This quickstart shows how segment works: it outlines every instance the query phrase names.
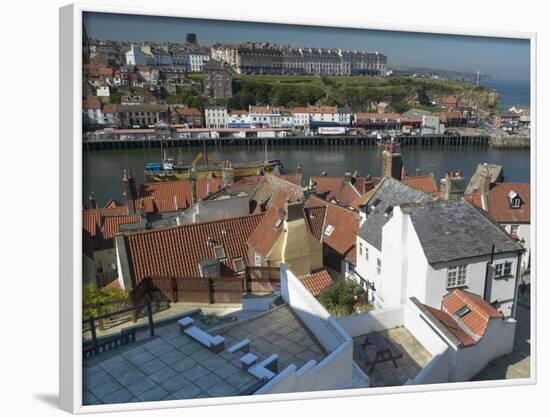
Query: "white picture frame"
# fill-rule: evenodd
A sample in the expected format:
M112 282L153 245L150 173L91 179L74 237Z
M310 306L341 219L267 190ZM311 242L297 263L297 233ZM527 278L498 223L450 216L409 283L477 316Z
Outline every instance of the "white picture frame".
M327 391L213 399L199 399L164 402L151 402L90 406L82 406L82 355L81 351L82 287L80 279L74 279L82 275L82 218L81 214L82 174L82 122L81 103L82 65L82 13L95 12L152 15L176 17L251 21L268 23L309 24L305 19L262 18L261 13L255 14L254 19L240 19L238 12L231 15L187 13L183 10L157 10L153 7L100 6L83 3L76 3L60 9L60 198L60 283L59 287L60 307L60 405L63 410L80 414L100 412L141 410L225 404L234 404L334 397L343 397L443 390L453 390L478 387L500 387L535 384L536 380L536 355L531 355L531 377L527 379L456 383L416 386ZM478 36L505 37L528 39L531 43L531 107L532 111L531 146L531 186L534 191L537 183L536 172L537 135L536 88L536 46L537 38L535 33L478 30L474 31L440 27L428 27L412 25L388 25L371 22L340 21L335 19L317 22L317 26L358 28ZM532 194L532 276L532 291L537 294L537 220L535 211L537 196ZM536 297L532 298L531 319L532 346L536 346L536 337L534 312L537 308Z

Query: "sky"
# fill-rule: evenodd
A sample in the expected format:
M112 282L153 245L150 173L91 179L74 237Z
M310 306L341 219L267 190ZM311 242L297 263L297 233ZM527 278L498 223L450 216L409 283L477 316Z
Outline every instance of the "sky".
M187 32L196 33L200 45L209 46L217 42L234 43L253 41L260 41L297 46L334 48L378 51L387 55L389 66L420 67L474 73L478 68L482 73L491 75L494 80L529 80L530 72L530 47L529 40L519 39L480 37L389 31L274 24L165 17L99 13L85 13L84 22L89 37L101 39L128 41L183 42Z

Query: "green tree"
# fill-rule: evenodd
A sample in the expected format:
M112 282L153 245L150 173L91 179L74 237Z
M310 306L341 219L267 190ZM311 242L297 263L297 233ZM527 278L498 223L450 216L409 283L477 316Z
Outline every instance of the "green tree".
M105 288L99 288L94 285L89 284L83 286L83 317L87 318L91 316L96 316L106 314L113 311L113 306L108 304L103 306L103 304L115 301L121 301L121 303L127 300L129 296L127 291L120 289L103 287Z
M343 316L351 314L355 312L355 307L359 298L365 296L366 292L362 287L352 280L345 279L343 280L335 281L322 290L319 296L320 303L334 316Z

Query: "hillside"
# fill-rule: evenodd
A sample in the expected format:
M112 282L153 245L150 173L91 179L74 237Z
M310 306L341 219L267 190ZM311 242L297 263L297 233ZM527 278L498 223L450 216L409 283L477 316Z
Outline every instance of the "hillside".
M499 100L496 91L464 82L416 79L406 77L386 78L364 77L352 77L274 76L246 75L236 77L234 84L234 97L227 104L233 108L245 108L250 104L270 104L288 107L307 104L348 105L355 111L368 111L370 106L380 101L388 101L397 112L403 112L413 107L433 110L431 102L441 102L446 95L457 96L462 104L477 107L488 112L498 108Z

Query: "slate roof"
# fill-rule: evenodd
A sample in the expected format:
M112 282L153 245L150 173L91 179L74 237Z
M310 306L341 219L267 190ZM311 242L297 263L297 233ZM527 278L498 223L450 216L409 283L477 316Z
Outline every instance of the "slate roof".
M393 217L391 212L386 218L385 211L391 207L399 206L402 204L428 202L433 201L433 197L423 192L410 187L391 177L384 177L377 187L375 192L371 196L366 205L369 211L365 220L357 234L362 238L379 250L381 250L382 242L382 227ZM378 198L381 202L372 210L371 206Z
M198 262L214 258L213 248L220 245L224 247L226 258L220 261L226 266L222 268L222 275L228 276L235 273L233 262L235 258L242 258L245 264L248 265L248 255L246 242L265 214L259 214L213 221L139 232L130 233L124 236L128 255L128 260L132 273L132 281L134 286L147 277L161 276L176 277L200 277Z
M476 208L467 201L461 200L459 201L440 201L415 205L409 204L402 206L403 210L409 213L413 225L428 262L432 264L467 258L491 254L492 245L495 244L495 253L516 252L523 248L518 244L483 211Z

